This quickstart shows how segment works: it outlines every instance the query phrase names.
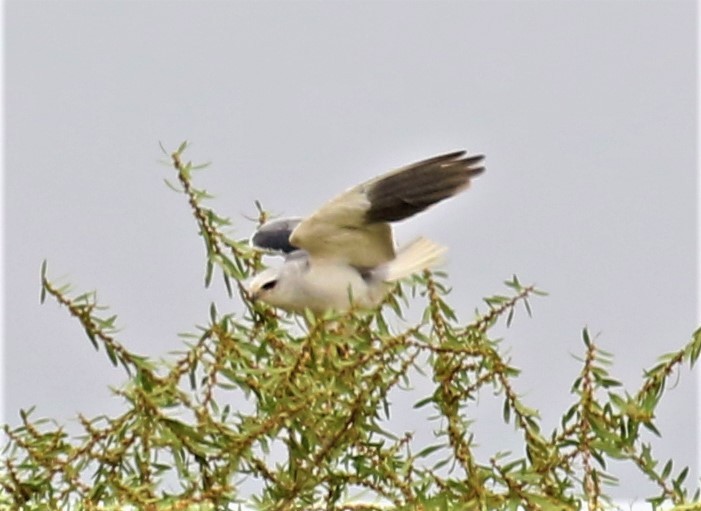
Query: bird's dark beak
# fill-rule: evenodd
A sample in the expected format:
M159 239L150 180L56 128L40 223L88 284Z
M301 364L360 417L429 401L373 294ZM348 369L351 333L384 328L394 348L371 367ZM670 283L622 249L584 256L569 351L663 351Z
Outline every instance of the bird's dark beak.
M259 298L259 293L257 292L248 292L249 299L253 302L257 302Z

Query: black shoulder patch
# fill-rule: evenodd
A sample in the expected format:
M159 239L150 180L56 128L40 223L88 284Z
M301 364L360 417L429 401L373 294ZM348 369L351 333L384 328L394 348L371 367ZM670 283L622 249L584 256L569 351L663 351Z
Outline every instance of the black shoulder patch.
M301 218L289 218L287 219L281 219L273 220L262 225L251 237L250 244L255 247L270 251L288 254L299 249L292 245L289 240L291 234L295 227L301 222Z

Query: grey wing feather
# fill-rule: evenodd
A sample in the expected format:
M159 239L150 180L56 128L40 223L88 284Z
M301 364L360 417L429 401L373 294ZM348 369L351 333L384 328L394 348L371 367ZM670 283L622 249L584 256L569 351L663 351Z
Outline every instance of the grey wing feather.
M263 250L276 253L289 254L300 249L290 243L290 237L292 232L302 220L301 218L284 218L270 221L260 226L252 236L250 240L250 244L255 247Z

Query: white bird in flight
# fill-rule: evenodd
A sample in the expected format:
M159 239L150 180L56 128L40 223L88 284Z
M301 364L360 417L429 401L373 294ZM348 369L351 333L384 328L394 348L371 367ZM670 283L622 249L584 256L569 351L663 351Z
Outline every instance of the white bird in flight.
M287 311L302 312L307 308L318 314L331 309L342 311L351 307L372 308L378 306L392 287L392 283L436 265L445 252L445 248L425 238L421 237L396 252L390 222L403 220L467 188L472 178L483 172L483 155L467 156L464 150L427 159L390 172L351 188L326 203L307 218L290 218L274 220L261 225L251 238L251 245L265 251L282 253L287 257L280 268L268 268L254 277L247 288L251 297Z

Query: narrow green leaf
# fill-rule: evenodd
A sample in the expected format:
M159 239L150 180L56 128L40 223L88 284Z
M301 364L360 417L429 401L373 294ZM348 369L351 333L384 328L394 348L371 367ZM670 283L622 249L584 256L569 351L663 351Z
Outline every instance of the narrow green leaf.
M642 425L647 429L654 433L656 436L660 437L662 436L658 429L656 427L652 422L646 421L648 422L642 422Z
M589 347L591 346L591 340L587 329L585 327L582 332L583 339L586 346Z
M208 260L206 264L205 283L205 287L209 287L210 286L213 272L213 264L211 260L212 259Z
M673 467L673 461L670 459L665 465L661 473L661 478L666 479L669 475L670 474Z
M109 359L115 368L118 364L118 361L115 353L113 348L110 343L105 343L105 349Z
M181 187L174 184L169 180L165 178L164 177L164 181L167 186L172 190L178 193L183 193L183 189Z
M211 162L207 162L199 164L193 166L192 169L193 170L201 170L206 168L210 166L211 164Z
M426 457L435 452L443 448L445 446L442 444L434 444L436 445L429 446L423 449L418 453L416 455L417 458L421 458Z
M453 309L448 306L447 303L442 300L439 300L439 306L445 317L452 321L456 321L458 319L457 318Z
M503 412L503 418L505 423L510 423L511 415L511 407L510 403L508 399L504 399Z
M86 330L86 334L96 350L99 350L99 346L95 337L95 333L89 330Z
M45 302L47 290L46 289L46 275L47 263L46 259L44 259L41 266L41 284L40 303L42 304Z
M427 404L434 402L435 400L434 396L430 396L420 400L413 405L413 408L416 409L420 408L426 405Z
M683 483L687 476L689 471L689 467L687 466L682 470L678 476L674 481L676 485L680 485Z
M222 274L225 286L226 289L229 297L233 297L233 289L231 283L230 277L226 274L224 273Z
M147 372L142 370L138 370L137 375L137 380L142 388L147 392L150 392L153 388L153 380L149 377Z

